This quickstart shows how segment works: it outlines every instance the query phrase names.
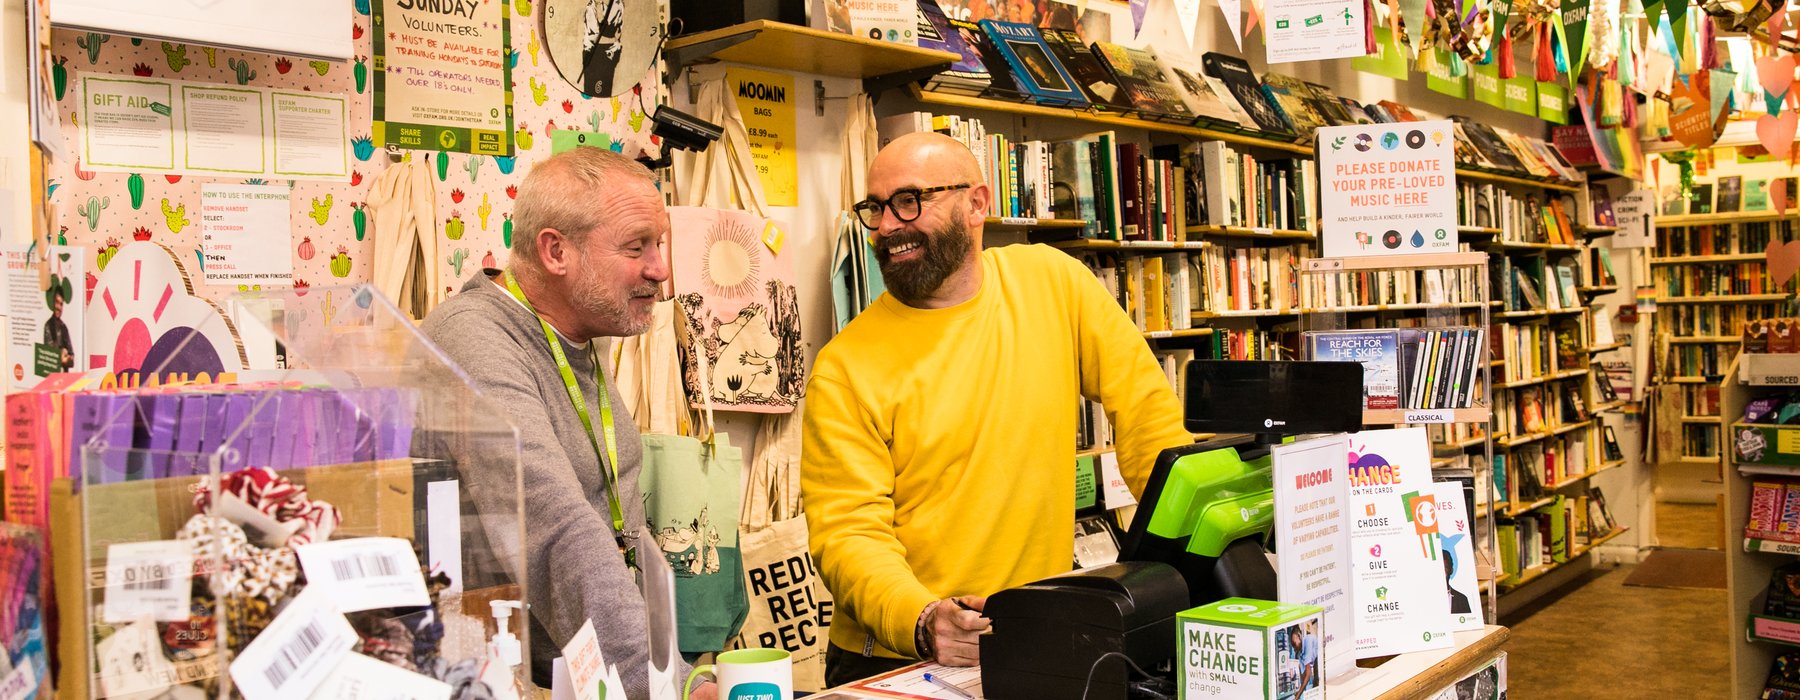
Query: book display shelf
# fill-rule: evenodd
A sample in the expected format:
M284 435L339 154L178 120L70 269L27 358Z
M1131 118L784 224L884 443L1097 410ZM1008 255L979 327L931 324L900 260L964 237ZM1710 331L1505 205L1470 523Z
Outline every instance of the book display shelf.
M1656 250L1649 262L1659 311L1655 316L1654 381L1667 387L1656 394L1659 405L1656 416L1679 418L1658 430L1658 462L1718 464L1725 445L1719 384L1737 354L1746 322L1779 316L1788 297L1768 275L1764 250L1794 238L1793 223L1769 211L1665 216L1656 221ZM1771 336L1773 343L1787 340Z
M1721 397L1721 414L1730 430L1723 481L1723 520L1727 575L1729 648L1733 698L1760 698L1775 659L1800 644L1800 611L1793 608L1790 597L1770 590L1780 573L1800 565L1800 531L1788 524L1785 509L1800 508L1800 452L1794 449L1790 426L1779 425L1767 411L1752 405L1759 400L1782 400L1800 381L1800 354L1745 353L1737 354L1717 387Z
M1305 304L1298 318L1300 359L1319 361L1356 361L1364 364L1364 425L1374 427L1425 425L1434 437L1433 479L1463 483L1466 505L1475 522L1477 558L1489 564L1478 568L1487 619L1496 619L1498 575L1491 563L1499 560L1495 522L1496 503L1504 507L1490 468L1494 455L1490 429L1492 372L1485 335L1489 326L1487 255L1475 252L1347 258L1314 258L1303 261L1300 283ZM1416 304L1382 308L1357 303L1372 294L1391 293L1422 300Z

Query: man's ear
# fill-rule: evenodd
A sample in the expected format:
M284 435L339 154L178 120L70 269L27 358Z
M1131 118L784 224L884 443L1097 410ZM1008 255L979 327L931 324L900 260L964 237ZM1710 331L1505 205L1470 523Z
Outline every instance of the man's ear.
M971 187L969 198L970 203L969 220L965 223L972 229L981 225L990 211L992 200L992 191L986 183L977 183Z
M537 233L537 249L541 269L552 275L561 276L568 274L574 251L567 245L567 239L556 229L544 228Z

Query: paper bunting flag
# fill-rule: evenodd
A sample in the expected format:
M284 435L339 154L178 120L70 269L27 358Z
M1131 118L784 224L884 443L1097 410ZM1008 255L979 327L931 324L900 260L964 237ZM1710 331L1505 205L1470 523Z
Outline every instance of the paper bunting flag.
M1129 6L1134 26L1133 37L1137 37L1142 28L1147 9L1148 0L1130 0Z
M1792 91L1796 66L1795 55L1783 53L1780 57L1766 56L1759 59L1755 63L1758 84L1764 94L1767 113L1773 115L1780 113L1782 104Z
M1229 32L1237 46L1239 52L1242 53L1242 41L1244 34L1242 28L1242 0L1218 0L1218 6L1227 24Z
M1244 27L1244 36L1246 36L1264 21L1262 4L1261 0L1248 0L1247 6L1248 12L1248 20Z
M1588 41L1591 9L1591 0L1565 0L1558 13L1558 34L1564 49L1562 56L1562 66L1572 81L1578 78L1586 62L1589 45Z
M1729 71L1714 69L1709 69L1709 95L1711 110L1711 117L1714 123L1718 124L1727 116L1734 101L1734 93L1737 77L1736 73Z
M1184 37L1184 46L1191 51L1193 46L1195 32L1200 10L1200 0L1174 0L1174 4L1178 22Z

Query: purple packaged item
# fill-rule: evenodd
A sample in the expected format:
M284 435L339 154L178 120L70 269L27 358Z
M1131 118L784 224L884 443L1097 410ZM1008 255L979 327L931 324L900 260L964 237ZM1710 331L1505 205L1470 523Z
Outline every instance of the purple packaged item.
M206 408L206 395L197 393L180 394L180 409L176 436L175 453L171 459L169 470L170 476L197 476L206 474L208 469L202 457Z
M1750 401L1746 406L1744 414L1744 423L1761 423L1767 420L1772 423L1772 418L1781 405L1786 402L1783 398L1758 398Z
M164 391L140 395L138 399L140 408L143 412L146 431L146 440L142 446L147 452L147 462L144 478L165 478L171 476L171 454L175 449L178 429L181 398L179 394Z
M222 472L233 472L241 470L248 466L249 449L248 443L251 430L247 421L256 397L250 392L233 392L224 395L226 407L224 417L225 452L223 457Z
M273 399L276 410L271 418L274 426L273 439L267 466L275 470L287 469L293 466L296 438L299 433L299 417L301 410L302 390L284 390L278 392Z

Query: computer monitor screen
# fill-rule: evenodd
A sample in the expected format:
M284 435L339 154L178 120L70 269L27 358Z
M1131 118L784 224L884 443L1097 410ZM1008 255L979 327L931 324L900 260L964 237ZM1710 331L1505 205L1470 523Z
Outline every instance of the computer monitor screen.
M1255 361L1235 360L1195 360L1187 365L1186 428L1193 432L1218 433L1295 434L1353 432L1363 428L1362 395L1363 367L1354 362Z

